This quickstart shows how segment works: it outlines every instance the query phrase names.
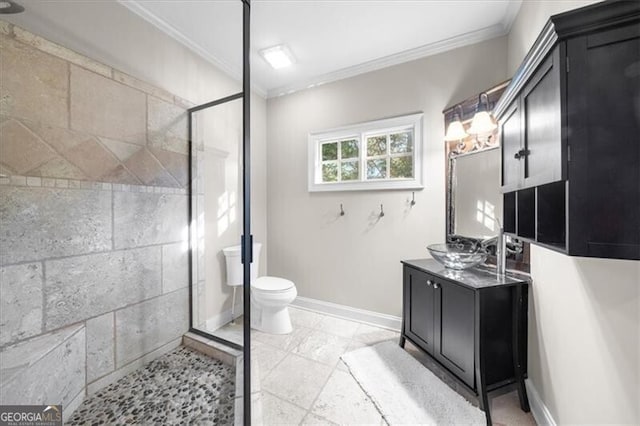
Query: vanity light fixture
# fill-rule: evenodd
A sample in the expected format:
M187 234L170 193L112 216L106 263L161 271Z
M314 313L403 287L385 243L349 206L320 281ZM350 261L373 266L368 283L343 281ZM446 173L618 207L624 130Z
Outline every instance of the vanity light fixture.
M445 141L454 141L463 139L468 136L461 121L462 117L462 105L457 105L454 112L453 121L449 125L445 137Z
M291 65L295 62L293 56L288 48L284 45L277 45L272 47L266 48L259 51L260 55L267 61L272 68L277 69L287 67Z
M489 106L488 95L484 92L479 95L477 108L470 127L467 133L476 135L489 133L496 129L497 125L489 111Z

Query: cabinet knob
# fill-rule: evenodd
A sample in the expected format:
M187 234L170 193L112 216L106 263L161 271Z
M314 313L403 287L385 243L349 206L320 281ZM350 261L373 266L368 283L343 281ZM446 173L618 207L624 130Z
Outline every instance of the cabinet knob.
M432 286L434 284L431 280L427 280L427 286Z
M434 289L437 289L441 286L437 283L434 283L433 285Z
M514 154L514 158L519 160L524 157L528 155L530 152L529 150L525 149L521 149L516 153Z

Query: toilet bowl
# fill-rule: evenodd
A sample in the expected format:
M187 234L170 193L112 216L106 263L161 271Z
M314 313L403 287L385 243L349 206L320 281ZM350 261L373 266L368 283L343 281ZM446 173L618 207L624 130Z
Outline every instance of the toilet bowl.
M253 261L251 265L251 327L265 333L280 334L287 334L292 331L292 327L289 314L288 307L298 294L295 285L292 281L283 278L267 276L258 277L258 265L261 247L261 243L253 243ZM235 287L243 285L243 266L241 262L241 246L235 246L222 249L225 256L227 270L226 274L227 284Z

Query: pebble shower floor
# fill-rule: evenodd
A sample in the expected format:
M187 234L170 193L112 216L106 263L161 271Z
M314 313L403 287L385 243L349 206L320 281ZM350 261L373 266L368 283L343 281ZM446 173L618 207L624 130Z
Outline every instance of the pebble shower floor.
M235 369L219 361L184 347L181 347L153 361L87 398L66 423L68 425L95 425L132 424L177 425L188 424L211 425L226 425L234 423Z

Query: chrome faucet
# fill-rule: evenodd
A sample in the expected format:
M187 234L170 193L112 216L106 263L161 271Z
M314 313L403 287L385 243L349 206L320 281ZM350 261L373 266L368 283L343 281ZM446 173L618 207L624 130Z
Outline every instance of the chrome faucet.
M501 276L505 276L506 272L506 239L504 233L504 229L498 219L494 217L493 220L498 224L499 228L499 233L497 236L481 241L480 246L484 248L494 244L496 245L496 273Z

